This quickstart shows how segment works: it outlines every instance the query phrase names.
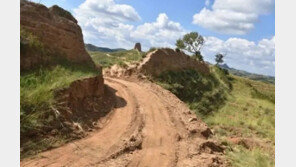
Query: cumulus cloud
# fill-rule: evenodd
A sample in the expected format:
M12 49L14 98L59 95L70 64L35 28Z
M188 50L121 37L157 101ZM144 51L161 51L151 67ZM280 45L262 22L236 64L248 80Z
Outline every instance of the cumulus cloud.
M217 53L222 53L226 54L225 60L227 64L237 69L242 69L251 72L255 73L259 73L269 75L274 75L275 48L275 36L270 39L263 39L256 43L252 41L249 41L245 39L237 38L230 38L225 41L215 37L205 37L205 42L204 46L202 50L202 54L206 57L207 60L214 62L214 55Z
M216 32L227 34L241 35L245 34L254 28L254 24L258 19L259 15L268 14L274 10L274 0L215 0L215 1L210 9L204 8L198 13L193 16L193 23Z
M85 42L89 42L96 45L109 47L113 48L116 47L127 48L132 48L135 42L141 42L144 49L148 49L152 46L157 47L172 47L176 39L182 36L186 32L179 23L171 21L165 13L160 13L155 22L149 23L145 23L141 25L135 26L130 23L135 21L135 23L141 19L137 12L132 6L121 4L117 4L112 0L87 0L76 9L74 9L74 14L77 19L79 24L82 28L84 36Z
M102 46L115 47L126 47L131 45L130 32L134 29L134 25L127 24L127 22L135 22L141 19L135 9L131 6L123 4L117 4L112 0L87 0L78 7L79 8L74 9L74 14L78 21L78 22L82 29L84 36L85 42L89 42L98 45Z
M135 30L131 33L131 37L134 39L142 42L144 47L148 48L152 46L159 47L173 47L176 40L182 36L186 33L185 29L179 23L171 21L165 13L160 13L155 22L150 23L146 23L142 25L137 26Z
M117 4L112 0L87 0L79 6L78 9L74 9L74 13L79 15L81 21L86 21L91 18L95 18L97 19L102 18L106 19L107 18L111 20L118 21L136 21L140 20L140 17L134 8L131 6L123 4Z
M112 48L122 48L131 49L136 42L141 42L143 50L147 50L151 47L174 47L175 41L188 32L180 23L172 21L165 13L160 13L154 21L136 25L141 18L133 7L128 5L114 3L114 0L87 0L74 10L74 14L78 21L82 29L85 42ZM234 68L247 70L251 72L258 72L264 74L274 75L274 37L271 39L263 39L256 43L245 39L237 38L230 38L225 41L215 37L205 37L206 41L204 46L202 52L206 60L214 61L214 55L219 52L223 53L227 53L226 62ZM248 8L243 7L251 0L244 0L241 4L234 1L231 6L227 5L223 6L222 2L226 3L233 0L216 0L213 5L213 10L204 9L207 14L207 21L215 26L230 32L234 32L238 34L243 33L252 27L254 22L257 18L258 13L267 13L270 9L270 5L266 5L265 1L260 2L262 9L255 6ZM218 9L222 10L223 17L216 17L215 13ZM227 27L231 22L234 26ZM258 4L259 2L252 2Z

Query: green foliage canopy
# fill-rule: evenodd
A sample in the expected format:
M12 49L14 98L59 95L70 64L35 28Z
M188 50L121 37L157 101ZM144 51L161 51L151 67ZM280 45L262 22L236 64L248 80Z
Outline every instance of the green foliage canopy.
M216 64L219 64L224 62L223 58L225 57L223 54L219 53L215 55L215 58Z
M200 52L200 50L202 47L204 43L204 39L201 35L196 32L191 32L189 33L184 35L182 39L178 39L176 42L176 44L177 48L182 49L194 54L197 60L203 61L203 58Z

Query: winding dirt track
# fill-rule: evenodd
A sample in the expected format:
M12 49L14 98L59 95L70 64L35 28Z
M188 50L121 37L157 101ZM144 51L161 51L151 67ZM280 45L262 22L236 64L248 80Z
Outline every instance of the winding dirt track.
M99 121L105 125L87 137L83 139L75 141L58 148L44 152L33 158L21 160L21 166L69 166L73 167L90 166L114 167L129 166L149 167L200 166L225 166L223 155L223 150L212 141L207 139L210 132L206 125L192 114L185 104L179 100L176 96L156 85L147 81L130 81L112 78L105 78L105 83L112 88L117 90L116 95L119 97L116 102L117 107L107 116Z

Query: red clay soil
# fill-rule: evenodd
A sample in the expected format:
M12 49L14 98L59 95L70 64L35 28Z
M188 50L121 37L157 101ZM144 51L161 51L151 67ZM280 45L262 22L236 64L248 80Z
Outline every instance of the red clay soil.
M197 61L184 53L185 52L177 51L176 51L172 49L166 48L164 49L158 49L152 52L148 53L144 59L142 61L137 68L141 72L148 75L157 76L166 71L180 71L186 69L191 69L204 74L209 74L210 72L208 65L205 62Z
M61 147L44 152L34 157L21 160L21 166L68 166L75 167L88 166L117 167L125 166L172 167L176 166L185 167L189 167L224 166L228 165L223 157L224 150L208 137L212 134L205 124L193 114L189 110L186 105L170 92L150 82L137 80L129 81L121 79L109 78L105 78L105 83L110 87L116 90L116 103L117 107L105 117L101 118L98 122L102 127L94 132L87 137L67 144ZM124 99L125 103L121 100Z
M21 44L25 47L21 49L21 57L20 66L21 70L29 70L38 66L42 65L55 64L58 58L64 60L85 65L86 64L94 66L94 64L91 58L85 49L84 44L82 31L75 18L67 11L55 5L49 8L41 4L32 2L25 0L20 0L20 23L21 29L34 35L43 46L46 51L51 53L44 55L41 53L34 51L34 49L30 49L30 40L23 37L21 37Z

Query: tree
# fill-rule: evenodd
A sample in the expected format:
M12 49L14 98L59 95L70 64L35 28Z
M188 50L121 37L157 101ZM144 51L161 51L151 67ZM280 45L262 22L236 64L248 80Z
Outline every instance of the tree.
M200 52L200 50L204 43L204 39L201 35L196 32L190 32L192 33L185 34L182 39L178 39L176 42L176 44L177 48L182 49L194 54L195 58L200 61L203 61L203 57Z
M223 54L219 53L215 55L215 57L216 65L217 65L224 62L223 58L225 57Z

